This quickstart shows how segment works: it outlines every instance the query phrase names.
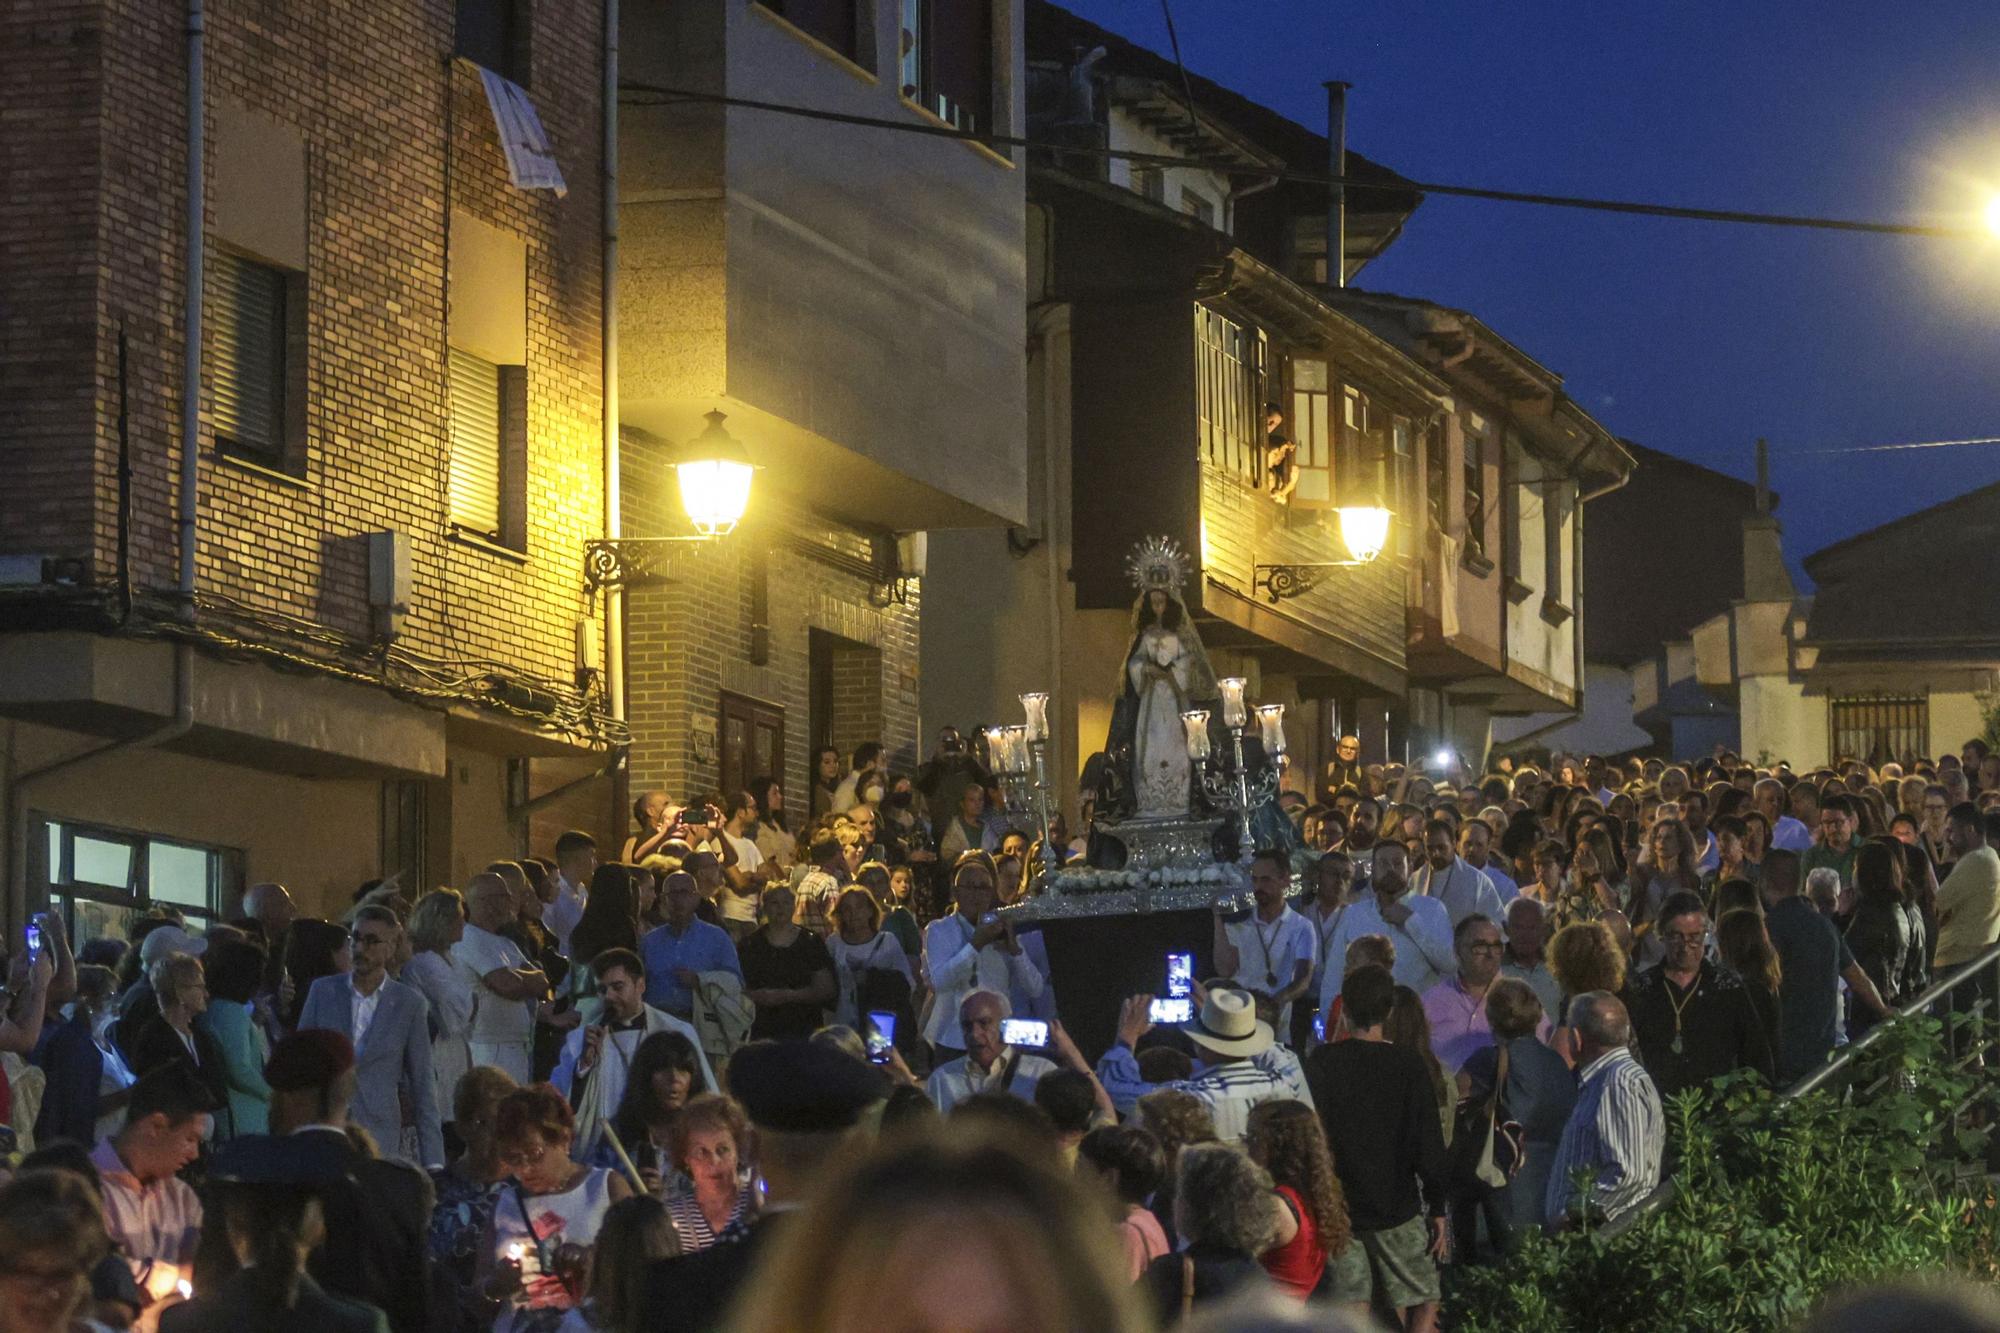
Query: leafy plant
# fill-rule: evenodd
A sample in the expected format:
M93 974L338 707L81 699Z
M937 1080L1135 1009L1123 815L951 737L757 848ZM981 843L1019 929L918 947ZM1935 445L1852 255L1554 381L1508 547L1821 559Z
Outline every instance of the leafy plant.
M1986 1134L1954 1125L1956 1107L1988 1101L1985 1083L1952 1066L1936 1019L1904 1019L1879 1037L1845 1081L1797 1098L1777 1097L1752 1074L1735 1075L1669 1102L1667 1160L1677 1188L1657 1210L1611 1235L1600 1229L1529 1235L1516 1256L1498 1266L1449 1269L1444 1309L1447 1327L1468 1333L1529 1328L1555 1333L1580 1333L1625 1327L1706 1333L1788 1327L1832 1289L1903 1274L1944 1272L1993 1279L2000 1215L1982 1169Z

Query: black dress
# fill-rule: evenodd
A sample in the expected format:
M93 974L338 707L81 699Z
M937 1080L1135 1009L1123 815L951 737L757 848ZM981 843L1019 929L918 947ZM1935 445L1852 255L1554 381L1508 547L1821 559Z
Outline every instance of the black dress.
M1855 960L1872 981L1884 1002L1893 1006L1900 1001L1908 974L1912 943L1911 918L1902 903L1891 897L1863 894L1859 900L1845 932L1845 940ZM1850 1026L1857 1033L1874 1023L1876 1017L1863 1006L1855 1006Z
M228 1087L223 1053L206 1029L197 1025L191 1028L193 1051L165 1018L156 1016L141 1029L132 1049L132 1072L139 1078L174 1062L182 1063L211 1094L219 1138L234 1137L235 1132L227 1097Z

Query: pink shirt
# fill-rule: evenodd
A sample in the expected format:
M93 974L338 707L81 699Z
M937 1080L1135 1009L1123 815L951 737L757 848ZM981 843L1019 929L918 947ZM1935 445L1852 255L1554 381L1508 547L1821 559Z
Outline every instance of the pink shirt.
M1152 1260L1167 1253L1169 1248L1163 1228L1152 1211L1144 1206L1132 1205L1128 1210L1120 1228L1120 1236L1126 1256L1130 1280L1137 1282Z
M1423 994L1422 1002L1431 1030L1432 1050L1447 1076L1453 1076L1478 1050L1495 1044L1483 998L1476 1001L1467 993L1458 977L1452 976L1439 981ZM1537 1029L1537 1038L1546 1043L1553 1029L1545 1013Z
M155 1261L186 1267L192 1263L202 1227L203 1211L197 1191L176 1176L143 1185L119 1157L111 1139L101 1141L90 1157L101 1178L106 1228L113 1243L117 1245L139 1279Z

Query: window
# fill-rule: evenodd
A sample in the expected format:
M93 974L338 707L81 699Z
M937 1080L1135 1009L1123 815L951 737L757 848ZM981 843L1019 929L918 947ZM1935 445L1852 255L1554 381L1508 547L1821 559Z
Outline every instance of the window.
M1844 760L1861 760L1875 767L1891 761L1907 763L1930 752L1927 697L1870 695L1832 698L1829 704L1829 758L1837 763Z
M154 905L173 906L196 924L212 921L237 900L241 885L240 853L230 850L85 824L41 819L31 842L41 864L33 868L36 894L61 916L75 946L96 938L128 938L130 924Z
M1430 526L1441 532L1447 530L1446 433L1443 421L1434 421L1426 433L1425 474L1426 513Z
M955 127L972 133L994 129L992 0L902 0L900 83L902 95Z
M222 249L213 254L215 300L210 309L213 325L212 401L217 448L222 452L282 471L302 472L303 398L303 284L299 276Z
M1180 193L1182 211L1211 228L1218 227L1218 210L1215 202L1200 192L1189 188L1183 187Z
M1387 461L1388 478L1384 490L1385 503L1395 517L1392 524L1398 554L1407 556L1413 552L1412 533L1415 515L1415 427L1409 418L1395 415L1392 419L1389 435L1391 447Z
M757 0L768 10L781 16L790 24L851 61L862 64L859 44L860 26L857 16L857 0Z
M1165 196L1165 178L1163 169L1156 166L1136 166L1131 169L1132 189L1150 201L1163 204Z
M1544 601L1556 607L1568 608L1570 600L1565 576L1568 564L1570 529L1569 489L1559 477L1550 473L1543 484L1544 564Z
M1337 478L1344 478L1335 495L1336 505L1380 504L1394 509L1393 471L1388 434L1390 420L1364 390L1354 385L1344 385L1341 422L1335 465Z
M1465 522L1464 551L1467 558L1483 561L1486 557L1487 510L1484 463L1488 427L1485 419L1475 412L1466 417L1463 439L1463 474Z
M452 210L449 248L448 391L450 463L448 473L450 527L519 551L526 549L527 403L527 252L523 240L460 210Z
M1263 410L1266 343L1262 331L1244 328L1216 312L1197 304L1194 311L1197 366L1198 447L1202 457L1218 468L1257 484L1261 477L1265 436Z
M426 783L422 779L385 781L381 785L380 843L383 873L403 884L424 884L428 878L425 872L427 829ZM509 777L514 777L513 764L518 761L510 760Z
M525 89L529 85L532 18L528 0L457 0L454 54L492 71Z
M518 549L525 543L510 518L508 501L519 488L514 479L518 471L509 464L516 441L524 437L525 394L519 391L524 378L522 367L500 366L454 346L449 352L450 432L450 522L454 528Z
M1332 504L1333 486L1333 448L1328 369L1325 360L1299 357L1291 361L1292 389L1289 428L1297 448L1298 483L1291 497L1291 504L1322 507Z

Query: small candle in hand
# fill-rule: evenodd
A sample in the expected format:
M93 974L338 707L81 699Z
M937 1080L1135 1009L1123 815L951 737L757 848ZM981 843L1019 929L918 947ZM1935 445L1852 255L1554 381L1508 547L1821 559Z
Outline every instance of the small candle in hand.
M526 1245L522 1242L517 1241L510 1244L507 1248L507 1257L508 1261L518 1265L522 1262L526 1252Z
M176 1290L181 1299L186 1300L191 1298L193 1291L191 1283L185 1279L179 1279L176 1284Z

